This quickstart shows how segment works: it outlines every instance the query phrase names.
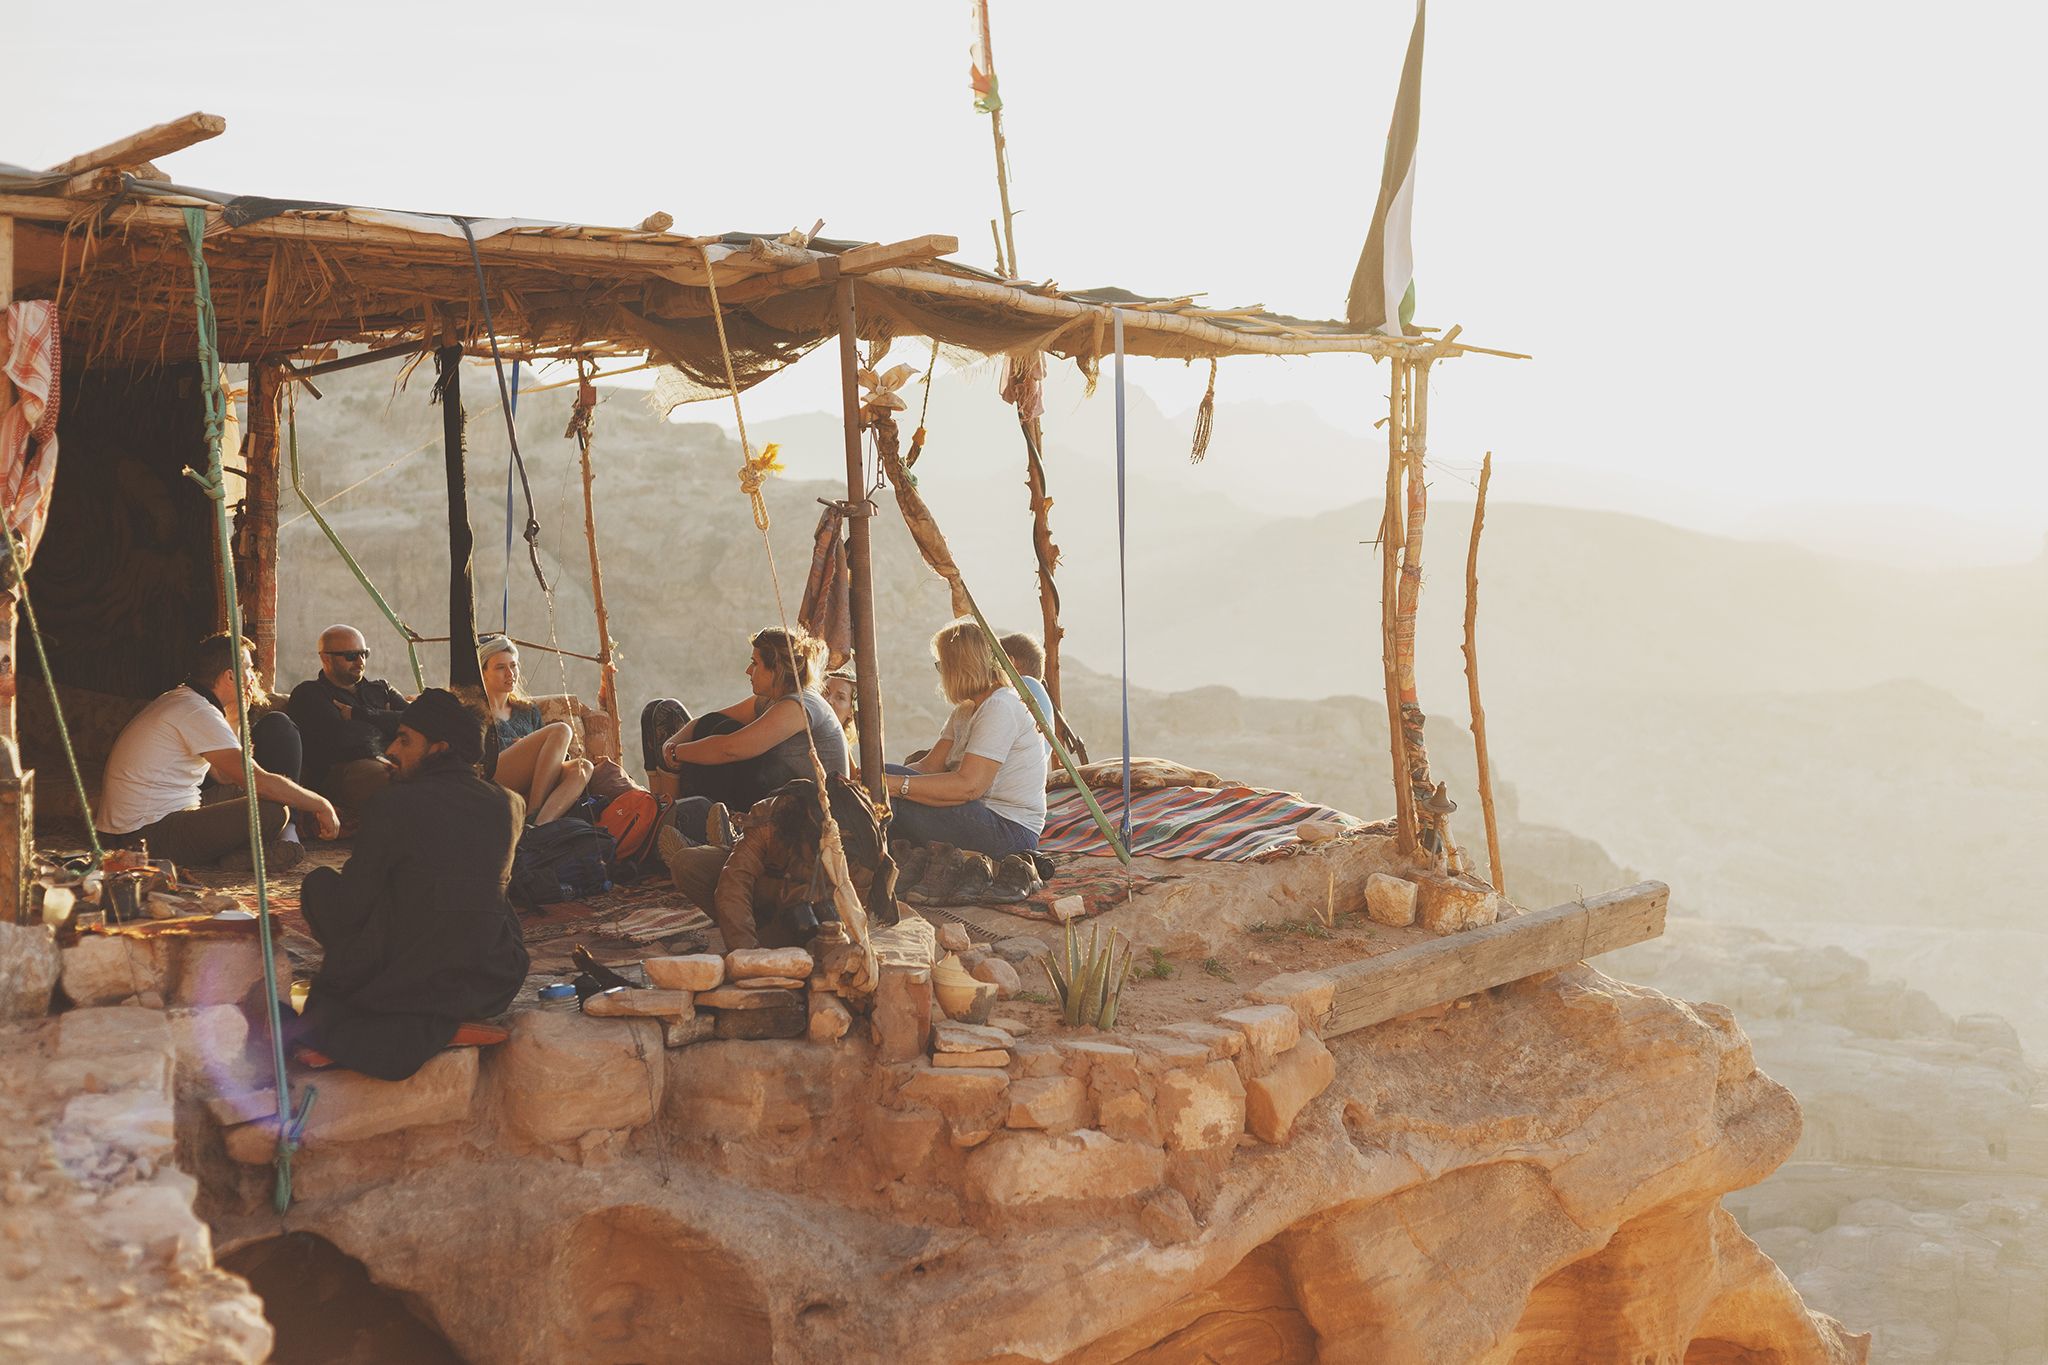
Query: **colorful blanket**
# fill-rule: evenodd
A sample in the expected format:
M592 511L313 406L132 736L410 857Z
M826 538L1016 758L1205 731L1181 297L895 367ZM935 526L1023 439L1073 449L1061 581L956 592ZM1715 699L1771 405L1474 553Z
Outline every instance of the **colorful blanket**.
M1250 861L1274 855L1298 843L1295 827L1307 820L1329 821L1348 828L1362 828L1365 823L1354 816L1306 801L1292 793L1235 786L1218 788L1176 787L1132 794L1130 816L1132 853L1157 858L1188 858L1212 861ZM1047 797L1047 820L1039 846L1040 852L1106 855L1110 852L1079 794L1070 790ZM1122 793L1105 791L1096 796L1111 824L1121 824Z

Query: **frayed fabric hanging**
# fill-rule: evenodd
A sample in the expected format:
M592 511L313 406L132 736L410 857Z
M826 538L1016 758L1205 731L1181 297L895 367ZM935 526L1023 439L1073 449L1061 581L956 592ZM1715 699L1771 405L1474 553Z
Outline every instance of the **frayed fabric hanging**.
M1209 377L1206 391L1198 407L1195 422L1190 461L1198 464L1204 461L1212 438L1217 370L1217 361L1213 356L1209 363Z

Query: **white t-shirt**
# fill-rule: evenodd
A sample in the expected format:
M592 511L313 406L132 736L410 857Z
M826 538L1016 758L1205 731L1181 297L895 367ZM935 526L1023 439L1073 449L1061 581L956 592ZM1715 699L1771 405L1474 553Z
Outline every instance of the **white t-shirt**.
M982 800L991 811L1035 832L1042 832L1045 820L1046 752L1028 708L1014 691L1004 686L969 713L963 704L949 720L941 738L952 740L947 769L957 771L968 754L996 760L1001 765Z
M176 812L200 806L200 786L209 769L204 753L240 749L237 733L220 708L188 686L180 685L146 705L120 733L108 761L95 823L103 833L128 834Z
M1019 673L1025 688L1038 703L1047 720L1054 723L1054 708L1049 694L1042 681L1037 678ZM1039 736L1042 748L1049 763L1052 755L1052 745L1041 732ZM1027 705L1027 719L1030 719Z

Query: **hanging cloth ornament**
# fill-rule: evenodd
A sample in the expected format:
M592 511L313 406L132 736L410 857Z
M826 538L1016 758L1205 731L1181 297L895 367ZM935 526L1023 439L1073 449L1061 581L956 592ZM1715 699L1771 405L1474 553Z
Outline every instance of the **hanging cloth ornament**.
M1209 377L1206 391L1198 407L1195 422L1190 461L1197 464L1203 462L1208 450L1213 433L1213 426L1217 369L1217 361L1213 356L1209 363Z

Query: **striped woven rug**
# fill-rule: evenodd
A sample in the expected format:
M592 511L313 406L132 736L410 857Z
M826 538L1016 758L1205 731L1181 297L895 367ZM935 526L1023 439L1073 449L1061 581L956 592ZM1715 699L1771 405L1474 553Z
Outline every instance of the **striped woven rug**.
M1326 820L1351 828L1365 825L1357 817L1307 801L1293 793L1237 786L1221 788L1175 787L1133 793L1131 803L1132 853L1159 858L1250 862L1298 843L1294 828L1305 820ZM1079 794L1070 789L1048 795L1046 826L1039 845L1040 852L1106 855L1110 852ZM1121 792L1101 789L1094 794L1113 825L1120 822Z

